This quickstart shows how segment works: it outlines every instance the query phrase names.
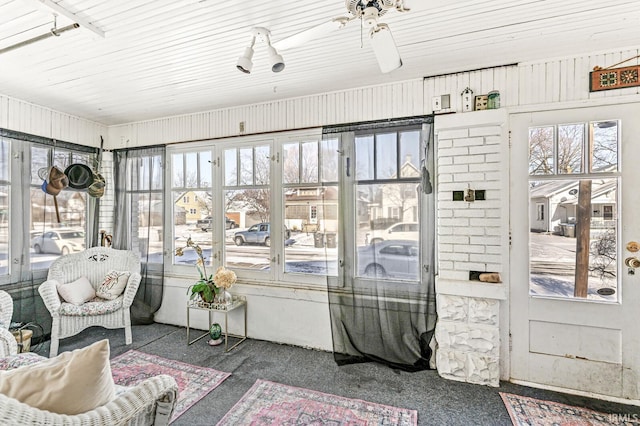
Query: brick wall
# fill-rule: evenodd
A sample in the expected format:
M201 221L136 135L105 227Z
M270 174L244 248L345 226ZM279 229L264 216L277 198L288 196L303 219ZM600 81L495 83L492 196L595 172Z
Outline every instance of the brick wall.
M508 193L509 189L507 115L503 109L435 117L437 172L437 294L439 319L436 329L438 371L444 378L497 386L501 375L500 355L504 350L504 334L508 332L507 315L501 320L500 309L508 309L499 300L506 300L508 268ZM485 200L468 201L453 201L453 191L465 191L469 189L485 191ZM485 283L469 277L471 272L496 272L501 274L503 283Z

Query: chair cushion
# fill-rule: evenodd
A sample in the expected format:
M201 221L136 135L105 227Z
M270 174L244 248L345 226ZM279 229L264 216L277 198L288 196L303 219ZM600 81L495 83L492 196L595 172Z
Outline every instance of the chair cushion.
M76 305L80 305L96 297L95 290L86 276L82 276L74 281L67 283L59 283L57 287L58 292L64 301Z
M75 316L91 316L111 313L117 311L122 308L124 295L112 300L108 300L97 297L79 306L69 303L62 303L59 310L60 315Z
M105 339L86 347L69 352L65 352L54 358L32 365L22 367L8 371L0 371L0 393L20 401L30 406L55 413L73 415L86 412L94 409L107 403L115 398L115 387L111 373L109 358L109 341Z
M122 294L128 282L128 280L131 274L129 271L117 271L114 270L110 271L96 290L96 295L101 298L111 300L115 299Z

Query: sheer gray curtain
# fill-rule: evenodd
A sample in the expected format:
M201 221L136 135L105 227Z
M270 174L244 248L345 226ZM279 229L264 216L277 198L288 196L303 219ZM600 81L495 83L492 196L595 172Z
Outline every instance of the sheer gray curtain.
M39 170L54 165L64 169L72 163L92 164L98 151L94 148L6 129L0 129L0 289L8 292L13 300L12 327L27 326L33 331L32 346L37 349L36 345L48 339L51 329L51 315L44 305L37 289L46 278L48 269L53 260L61 254L35 248L34 237L41 235L46 231L69 228L86 231L87 235L86 245L90 247L97 232L98 201L79 190L68 187L61 191L56 200L41 189L42 180L39 175Z
M164 256L164 170L166 149L163 145L138 149L118 150L114 151L115 201L113 248L134 250L140 254L142 280L131 310L132 324L153 323L153 315L161 306L163 294Z
M354 206L342 206L341 231L342 257L337 280L328 279L328 293L335 361L339 364L374 361L409 371L435 368L433 353L436 311L434 265L434 198L431 179L433 173L432 117L417 117L405 119L325 128L322 133L341 135L344 173L341 192L353 194L345 199L354 200Z

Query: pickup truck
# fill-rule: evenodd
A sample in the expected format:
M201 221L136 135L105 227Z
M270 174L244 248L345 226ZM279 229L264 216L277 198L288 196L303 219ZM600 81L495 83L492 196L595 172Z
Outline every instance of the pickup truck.
M209 216L203 219L197 220L196 225L198 228L206 232L212 228L212 218L213 217ZM225 217L225 229L231 229L239 227L235 221Z
M269 247L271 243L270 234L270 223L260 223L252 226L248 229L244 231L239 231L235 233L234 240L235 244L239 246L249 243L254 244L262 244ZM291 233L289 229L285 228L285 240L290 239Z

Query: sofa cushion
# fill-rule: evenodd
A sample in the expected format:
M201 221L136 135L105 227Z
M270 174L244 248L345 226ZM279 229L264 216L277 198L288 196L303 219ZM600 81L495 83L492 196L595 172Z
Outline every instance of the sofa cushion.
M115 387L111 373L109 358L109 341L105 339L86 347L69 352L65 352L54 358L49 359L33 365L24 366L11 371L0 371L0 393L20 401L32 407L56 413L72 415L90 411L111 401L115 396Z
M96 297L95 290L86 276L82 276L74 281L67 283L58 283L57 288L58 292L64 301L76 305L80 305Z
M129 278L131 274L129 271L119 271L111 270L106 276L103 281L96 290L96 295L101 298L109 300L112 300L121 295L126 287Z

